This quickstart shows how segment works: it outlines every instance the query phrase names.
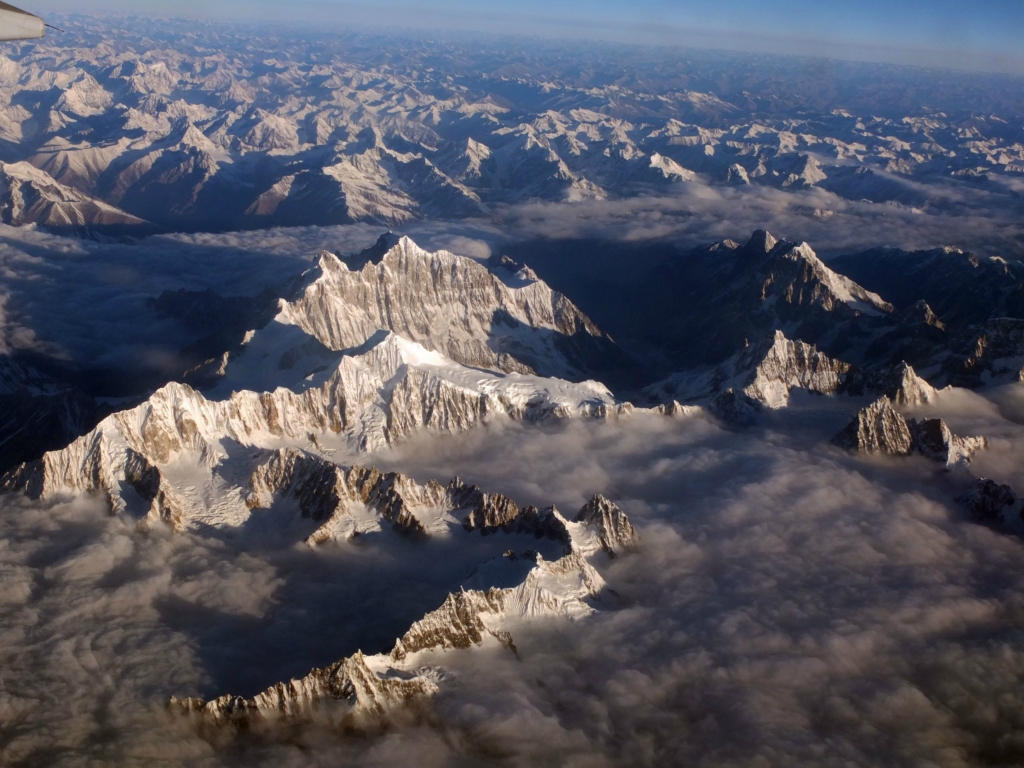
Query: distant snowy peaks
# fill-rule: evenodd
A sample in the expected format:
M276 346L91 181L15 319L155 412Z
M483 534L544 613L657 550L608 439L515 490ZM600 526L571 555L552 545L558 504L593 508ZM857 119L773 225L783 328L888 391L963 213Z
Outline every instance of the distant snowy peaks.
M59 183L46 172L26 162L0 163L0 219L3 223L17 226L34 223L57 228L91 226L143 225L144 221L100 200L94 198L72 187Z
M697 174L681 165L675 161L658 153L653 153L650 157L650 167L661 172L665 179L676 181L691 181L697 178Z
M0 82L12 97L0 118L2 139L25 148L35 165L53 156L43 148L52 138L75 142L89 172L57 180L169 230L234 230L242 227L407 222L414 219L447 220L526 200L556 201L606 197L626 199L660 192L675 183L759 185L786 190L818 189L847 200L922 207L935 202L930 187L958 177L1011 177L1024 167L1020 146L992 120L837 118L798 107L809 94L773 94L772 116L759 119L759 94L745 94L735 106L712 94L678 89L677 75L654 74L651 84L604 84L585 72L579 82L539 71L566 66L564 57L522 65L514 79L487 53L445 53L431 65L401 72L362 53L346 63L279 62L281 40L229 43L221 36L201 32L202 44L192 51L130 46L110 37L54 59L47 45L0 61ZM190 120L186 136L179 135L178 119ZM53 98L31 98L47 91Z

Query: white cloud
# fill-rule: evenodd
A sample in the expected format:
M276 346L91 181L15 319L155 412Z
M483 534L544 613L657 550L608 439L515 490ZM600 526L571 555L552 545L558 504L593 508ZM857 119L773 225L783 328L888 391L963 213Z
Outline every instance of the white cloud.
M7 762L36 761L59 743L60 765L128 763L155 755L180 765L385 765L412 759L423 765L930 765L1017 764L1024 755L1024 696L1017 682L1024 671L1024 544L967 522L951 500L963 477L942 475L925 459L883 462L856 458L826 445L835 422L857 406L853 400L810 399L751 432L730 434L701 419L676 420L639 416L614 422L483 429L452 438L421 437L375 463L404 468L420 479L455 475L528 503L555 503L569 513L597 490L615 498L642 531L643 550L602 569L616 595L597 616L582 622L526 623L513 628L521 660L505 652L448 653L442 660L452 673L440 696L410 722L372 739L349 739L315 725L287 733L212 738L162 711L161 703L169 694L245 692L328 660L345 645L401 630L382 621L400 615L406 623L437 601L444 577L422 593L391 589L398 562L356 548L331 557L263 542L247 549L229 540L137 531L126 518L111 518L97 503L38 508L9 496L2 499L0 565L5 585L0 627L0 732ZM971 406L946 406L958 419L984 419L1015 445L1024 444L1024 430L977 401ZM412 560L400 577L410 584L424 574Z
M989 255L1024 258L1018 208L999 203L997 197L974 189L969 198L953 188L927 187L928 195L943 201L941 208L924 212L892 205L847 201L821 188L785 192L768 187L711 187L699 181L680 185L677 194L616 200L593 200L567 204L537 202L501 209L495 213L495 223L521 240L531 237L604 239L634 242L665 239L690 248L726 239L745 239L754 229L766 229L781 237L808 242L825 256L881 246L922 249L951 245ZM816 210L832 212L828 216L815 215Z

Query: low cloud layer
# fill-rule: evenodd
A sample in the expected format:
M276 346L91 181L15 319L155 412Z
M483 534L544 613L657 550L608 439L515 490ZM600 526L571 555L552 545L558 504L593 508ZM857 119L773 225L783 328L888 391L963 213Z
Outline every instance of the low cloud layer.
M452 672L440 695L407 723L372 738L350 738L314 724L288 733L209 734L162 709L168 694L221 693L303 671L396 615L392 592L421 613L439 596L393 589L397 565L353 548L318 554L282 545L139 531L134 521L84 501L43 509L8 495L0 501L4 611L0 612L0 761L14 766L129 765L397 765L685 765L1018 765L1024 757L1024 542L968 522L951 498L969 479L941 472L927 460L875 461L848 456L825 442L859 404L849 399L795 398L794 409L745 434L729 433L701 419L675 420L642 416L607 423L494 427L451 438L423 437L373 461L427 479L456 475L526 503L554 503L571 512L595 491L609 495L627 511L643 536L643 550L602 569L617 597L597 616L578 622L527 623L513 628L521 660L504 651L449 652L437 660ZM1024 444L1024 431L979 398L969 404L945 403L946 415L999 429L1011 456Z
M881 246L917 250L951 245L986 255L1024 258L1019 198L1008 199L982 189L970 190L970 197L961 189L927 189L929 195L939 195L942 205L923 211L896 205L848 201L818 187L802 191L786 191L763 187L714 187L696 182L679 185L678 194L607 201L603 200L564 204L535 203L510 208L496 215L503 231L516 233L517 238L607 239L637 242L664 238L688 247L747 236L753 230L763 228L793 240L808 242L823 255L830 256Z

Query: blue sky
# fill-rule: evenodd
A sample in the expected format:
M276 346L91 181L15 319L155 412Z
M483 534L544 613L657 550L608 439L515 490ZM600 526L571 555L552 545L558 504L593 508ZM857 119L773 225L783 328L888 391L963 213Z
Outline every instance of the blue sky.
M681 45L831 55L846 58L878 60L1024 72L1024 0L664 0L402 0L386 0L376 3L347 0L80 0L20 0L28 10L76 10L88 8L189 15L216 15L244 19L302 17L337 24L419 27L429 29L471 29Z

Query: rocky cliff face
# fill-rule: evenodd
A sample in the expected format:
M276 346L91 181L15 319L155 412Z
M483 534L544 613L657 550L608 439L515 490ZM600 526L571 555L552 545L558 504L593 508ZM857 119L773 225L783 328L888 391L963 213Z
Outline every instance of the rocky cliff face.
M252 474L245 504L252 509L269 508L276 497L289 496L298 500L301 515L322 524L306 541L313 546L331 540L348 540L388 523L396 533L413 538L426 537L444 522L443 506L447 497L445 489L434 481L423 487L399 473L381 473L377 469L357 466L345 468L319 457L291 449L274 451ZM372 518L352 513L354 505L373 512Z
M913 437L907 421L893 406L888 398L882 397L860 410L852 422L833 439L833 443L841 447L865 453L899 456L908 455L913 451Z
M382 473L375 469L356 466L342 467L320 457L291 449L274 451L257 466L250 479L245 503L252 509L271 507L276 497L289 497L298 500L300 514L322 524L306 541L312 546L334 540L350 540L361 534L379 530L382 524L388 524L399 534L415 538L447 533L457 527L467 532L478 531L486 536L497 532L526 534L559 542L568 553L572 540L564 519L553 507L541 510L531 506L521 508L511 499L503 495L486 493L455 478L446 487L432 481L423 486L400 473Z
M765 232L766 261L760 268L766 278L763 284L763 299L768 300L774 298L783 305L777 309L784 318L791 313L786 307L817 307L828 312L836 312L843 316L858 314L879 316L893 312L893 307L878 295L864 288L846 276L836 272L824 264L807 243L796 244L775 240ZM760 234L755 233L755 239L759 242Z
M589 556L600 549L611 557L636 549L639 543L639 537L625 513L616 505L598 493L579 512L574 521L578 528L573 530L572 539L583 554Z
M748 422L760 408L776 409L788 406L790 391L798 388L821 394L832 394L845 390L853 366L829 357L807 343L789 340L782 331L776 331L771 339L747 347L712 369L694 373L677 374L644 390L648 401L706 405L712 412L730 422Z
M123 508L122 489L134 456L142 456L150 465L161 468L179 459L208 474L231 460L236 446L268 448L282 443L308 449L329 441L352 450L369 451L389 446L419 428L454 433L499 417L538 422L548 418L605 417L626 411L603 386L593 382L578 384L517 374L501 375L465 368L390 333L362 356L344 357L322 385L299 392L281 388L271 392L236 391L226 400L212 401L183 384L168 384L138 407L108 416L93 431L60 450L45 454L41 460L13 471L1 481L4 488L29 490L35 496L50 497L63 492L93 492L108 495L115 508ZM234 503L232 515L245 514L240 497Z
M909 420L914 436L914 443L917 450L921 455L949 466L966 466L977 451L987 448L989 443L985 437L962 437L954 435L942 419L926 419L921 421Z
M942 419L908 420L893 407L893 403L886 397L882 397L859 411L856 417L832 440L835 445L862 453L896 456L904 456L916 453L943 463L948 467L966 466L977 451L987 447L987 440L983 437L961 437L954 435Z
M937 392L929 383L917 375L913 368L905 362L901 362L881 377L877 384L876 388L892 402L902 406L913 406L922 405L934 402Z
M610 340L562 294L554 291L529 271L498 265L493 272L477 261L444 251L429 254L408 238L386 235L366 256L345 260L324 252L307 288L298 299L282 305L279 321L299 327L334 351L357 348L384 328L464 365L507 372L530 373L580 380L589 372L615 364L621 354Z

